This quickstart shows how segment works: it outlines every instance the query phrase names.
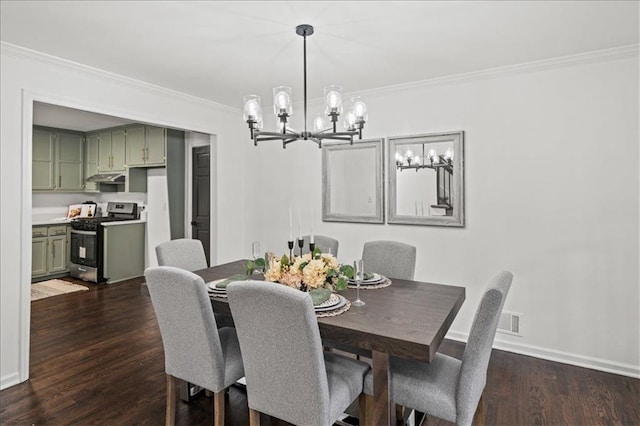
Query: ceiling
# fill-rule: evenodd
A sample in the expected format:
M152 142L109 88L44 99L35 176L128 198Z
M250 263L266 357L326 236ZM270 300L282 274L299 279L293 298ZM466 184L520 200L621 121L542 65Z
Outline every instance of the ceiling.
M10 43L238 108L242 107L242 95L261 94L267 106L271 101L271 88L280 85L292 86L295 100L302 98L302 38L295 34L296 25L306 23L314 25L316 33L307 39L309 98L319 98L325 85L340 84L347 93L598 50L639 44L639 1L556 1L330 2L244 2L128 1L124 2L94 1L4 1L0 3L1 41Z

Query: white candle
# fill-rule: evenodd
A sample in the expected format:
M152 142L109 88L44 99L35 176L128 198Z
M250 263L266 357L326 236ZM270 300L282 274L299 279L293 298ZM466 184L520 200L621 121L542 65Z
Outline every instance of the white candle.
M289 210L289 240L287 241L293 241L293 221L292 208L290 205Z
M297 236L299 240L301 237L301 215L300 206L298 203L297 208L298 224L298 232Z
M310 234L310 243L314 243L313 223L313 207L311 210L311 217Z

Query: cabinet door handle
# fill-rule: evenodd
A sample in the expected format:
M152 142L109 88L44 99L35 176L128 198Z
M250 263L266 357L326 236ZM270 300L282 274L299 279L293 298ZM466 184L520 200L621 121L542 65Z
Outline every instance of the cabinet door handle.
M144 161L145 157L145 148L142 148L142 158Z

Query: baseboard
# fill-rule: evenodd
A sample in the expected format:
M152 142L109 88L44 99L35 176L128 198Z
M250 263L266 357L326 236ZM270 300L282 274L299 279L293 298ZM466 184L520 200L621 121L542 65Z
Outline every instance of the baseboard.
M636 378L640 378L640 366L636 366L629 364L571 353L524 344L505 341L496 338L494 342L493 348L519 354L571 365ZM466 343L468 336L467 334L453 331L449 331L445 337L449 339Z
M11 374L4 376L0 379L0 390L3 390L10 387L20 383L20 377L18 372L16 372Z

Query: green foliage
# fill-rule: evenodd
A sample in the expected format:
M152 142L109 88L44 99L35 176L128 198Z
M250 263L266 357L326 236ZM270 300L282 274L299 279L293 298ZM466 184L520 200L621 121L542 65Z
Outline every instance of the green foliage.
M245 266L245 272L247 276L249 276L253 274L256 270L263 273L266 272L266 261L262 258L258 258L256 259L247 261L246 265Z
M312 253L312 258L315 259L319 259L321 256L322 252L320 248L319 247L315 247Z
M354 270L352 266L347 264L340 266L340 273L346 277L348 279L353 279L354 277Z

